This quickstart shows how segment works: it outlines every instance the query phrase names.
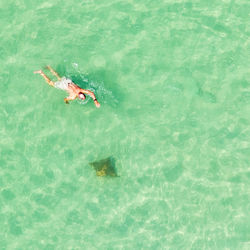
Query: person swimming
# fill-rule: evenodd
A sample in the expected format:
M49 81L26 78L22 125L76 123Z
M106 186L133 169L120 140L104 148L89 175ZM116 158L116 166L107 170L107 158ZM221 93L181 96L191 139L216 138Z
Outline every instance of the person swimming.
M54 82L46 75L44 73L42 70L34 71L35 74L40 74L45 80L48 84L58 89L60 89L68 92L69 94L69 96L63 99L66 104L69 104L69 101L73 100L77 98L82 99L80 100L85 100L86 96L85 94L89 95L93 100L96 107L98 108L100 107L100 103L97 100L94 93L92 91L83 89L79 87L79 86L72 82L72 80L65 77L63 77L61 78L57 72L49 66L47 66L47 70L48 68L52 74L57 77L58 81Z

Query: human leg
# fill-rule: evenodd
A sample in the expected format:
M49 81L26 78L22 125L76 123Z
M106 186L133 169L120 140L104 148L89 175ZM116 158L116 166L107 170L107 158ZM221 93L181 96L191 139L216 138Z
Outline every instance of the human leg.
M47 69L49 69L52 74L56 76L59 81L61 80L61 78L57 72L53 69L52 70L51 65L50 67L48 64Z
M45 80L49 85L54 86L54 82L50 80L50 78L44 74L45 73L41 70L37 70L39 71L34 71L35 74L40 74Z

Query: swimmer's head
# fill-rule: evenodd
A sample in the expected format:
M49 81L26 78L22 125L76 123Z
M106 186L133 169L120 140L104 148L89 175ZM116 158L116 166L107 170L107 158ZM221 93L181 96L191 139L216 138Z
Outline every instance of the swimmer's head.
M80 92L78 94L78 98L84 100L85 100L86 97L84 93Z

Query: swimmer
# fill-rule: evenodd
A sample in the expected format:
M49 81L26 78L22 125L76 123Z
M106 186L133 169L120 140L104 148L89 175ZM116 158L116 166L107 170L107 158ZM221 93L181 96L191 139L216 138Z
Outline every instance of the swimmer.
M57 72L49 66L47 66L47 70L48 68L52 74L57 77L58 81L54 82L50 80L50 79L47 75L46 76L42 70L34 71L35 74L40 74L45 80L48 84L56 88L64 90L68 92L69 94L69 96L63 99L66 104L69 104L69 101L73 100L77 98L82 99L80 100L85 100L86 97L85 94L89 95L93 100L96 107L98 108L100 107L100 103L97 100L93 92L81 88L69 79L65 77L63 77L61 78Z

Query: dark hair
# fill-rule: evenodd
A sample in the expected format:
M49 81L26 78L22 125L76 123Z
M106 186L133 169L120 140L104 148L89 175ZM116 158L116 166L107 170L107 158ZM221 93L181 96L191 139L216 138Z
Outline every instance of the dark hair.
M79 96L82 95L86 98L85 94L83 92L79 92L78 94Z

